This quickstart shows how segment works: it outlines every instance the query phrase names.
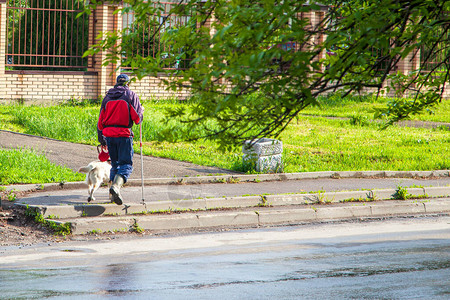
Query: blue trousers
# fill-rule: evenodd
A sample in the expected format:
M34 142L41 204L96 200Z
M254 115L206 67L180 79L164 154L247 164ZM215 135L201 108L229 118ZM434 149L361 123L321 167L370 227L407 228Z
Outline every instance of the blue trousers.
M114 180L115 175L118 174L123 176L126 182L131 174L133 170L132 161L134 152L133 147L133 137L106 137L105 139L107 144L108 150L110 156L111 162L110 180Z

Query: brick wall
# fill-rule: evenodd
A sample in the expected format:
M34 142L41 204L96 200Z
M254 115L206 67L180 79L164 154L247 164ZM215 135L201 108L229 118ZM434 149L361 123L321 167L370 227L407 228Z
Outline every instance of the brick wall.
M2 96L0 103L8 103L18 101L30 104L55 104L64 101L74 99L96 99L105 95L112 85L107 85L102 88L100 94L98 94L98 75L94 72L62 72L64 73L37 71L31 72L7 71L3 78L7 85ZM139 95L141 100L150 99L164 99L175 98L184 99L190 96L189 91L175 92L166 90L162 82L160 77L147 77L141 81L133 82L130 87L134 91Z
M97 75L94 73L90 74L86 72L67 72L63 73L51 72L28 72L6 71L3 77L7 85L2 96L3 102L20 101L36 104L49 104L56 103L74 98L79 99L97 99Z
M131 83L130 88L137 93L140 97L140 99L154 99L156 98L161 99L176 98L181 99L185 99L189 97L191 93L187 89L180 92L168 91L162 82L162 77L147 77L143 79L143 80Z

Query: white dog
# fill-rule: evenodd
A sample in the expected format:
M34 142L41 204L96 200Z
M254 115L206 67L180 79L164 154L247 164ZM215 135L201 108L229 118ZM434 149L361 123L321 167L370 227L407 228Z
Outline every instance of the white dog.
M109 179L111 166L109 162L93 161L86 166L79 169L77 172L86 173L86 182L88 185L88 192L89 196L88 198L88 202L95 201L95 199L93 196L94 192L100 187L101 183L109 183Z

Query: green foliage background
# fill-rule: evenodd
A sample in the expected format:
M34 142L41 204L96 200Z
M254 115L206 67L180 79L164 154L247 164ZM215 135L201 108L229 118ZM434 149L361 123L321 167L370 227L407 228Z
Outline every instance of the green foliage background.
M183 130L176 126L165 131L165 139L174 141L191 140L201 137L210 139L226 148L238 145L244 140L265 137L278 137L305 108L317 104L317 98L333 91L341 91L343 95L366 93L369 88L376 93L393 92L410 98L407 102L399 96L376 114L385 121L387 126L413 115L417 115L441 102L443 87L448 80L450 53L446 49L450 27L450 1L418 0L401 1L389 0L370 1L354 0L349 1L327 0L319 3L303 0L278 1L274 0L210 0L204 1L188 0L172 7L168 15L191 15L188 23L171 26L165 22L160 9L148 2L125 0L127 11L133 10L137 23L158 23L164 30L160 39L173 55L163 59L163 53L153 53L153 57L125 54L132 73L138 79L164 72L169 76L165 82L169 89L190 89L197 99L191 108L178 108L171 110L168 120L176 118L186 124ZM132 39L140 37L128 36L124 45L120 44L121 32L105 35L102 41L86 53L91 54L103 50L113 51L105 63L118 62ZM397 72L397 63L418 55L419 49L425 49L430 56L423 57L422 66L408 74ZM192 59L188 68L165 70L164 65L173 66L179 59ZM316 22L308 19L309 12L322 12L323 18ZM430 71L428 63L436 57L440 59ZM212 15L214 19L210 28L206 26ZM96 1L89 6L93 10Z

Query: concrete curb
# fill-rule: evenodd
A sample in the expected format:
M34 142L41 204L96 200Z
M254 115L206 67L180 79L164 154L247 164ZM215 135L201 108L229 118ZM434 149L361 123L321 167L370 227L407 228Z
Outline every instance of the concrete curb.
M339 220L347 220L361 218L372 218L405 215L430 214L436 213L445 214L450 214L450 201L437 199L431 202L409 201L403 202L397 201L393 203L373 203L369 205L364 203L352 204L347 204L335 207L324 205L302 207L300 208L280 209L258 208L253 211L229 211L195 212L164 215L158 214L150 215L118 217L119 218L103 217L74 219L70 219L57 223L70 222L72 229L72 234L76 235L94 233L127 231L139 229L148 230L170 230L227 227L252 227L282 225L290 225L306 223Z
M254 182L296 180L308 179L339 178L421 178L444 177L450 177L450 170L437 170L433 171L332 171L318 172L296 173L262 174L238 175L225 175L207 176L185 177L161 178L152 178L143 180L145 186L153 185L190 184L230 183L249 182ZM6 191L20 191L24 192L39 191L47 191L65 189L83 189L87 187L84 181L82 182L48 183L46 184L36 184L14 185L6 186ZM141 186L141 179L130 179L126 184L130 186Z
M118 206L114 204L50 206L15 204L20 207L36 209L49 221L57 223L70 223L74 234L83 234L91 232L98 232L131 230L137 227L148 230L165 230L210 227L231 226L269 226L275 224L293 224L323 220L350 219L365 217L376 217L409 214L429 214L450 212L450 201L441 199L429 199L428 191L436 197L448 197L450 193L450 187L434 187L430 188L414 188L406 189L406 194L420 199L413 200L394 200L397 190L393 189L305 194L271 195L257 196L150 202L145 204L124 205ZM230 211L217 211L224 208L236 210ZM392 200L387 203L382 200Z
M119 206L111 203L99 204L63 205L49 205L45 206L39 205L27 205L18 203L14 205L25 208L28 207L38 209L45 218L59 219L68 218L129 215L168 212L183 212L197 210L210 210L228 208L241 208L256 207L300 205L323 204L358 202L373 202L379 200L389 200L396 199L397 189L385 189L381 190L350 191L338 192L329 192L309 194L293 194L250 196L182 200L160 201L155 201L142 204L127 204ZM444 197L450 197L450 187L431 187L427 188L409 188L405 189L409 197L417 198Z

